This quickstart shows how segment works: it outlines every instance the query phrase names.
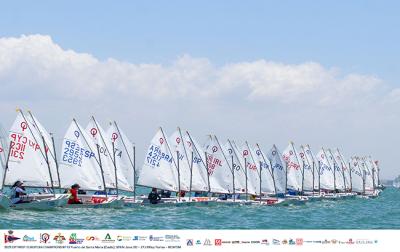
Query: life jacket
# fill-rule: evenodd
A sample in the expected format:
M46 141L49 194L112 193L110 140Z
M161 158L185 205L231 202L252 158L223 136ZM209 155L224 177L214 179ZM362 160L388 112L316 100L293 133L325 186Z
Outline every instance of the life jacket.
M72 193L72 189L70 189L68 190L69 198L69 199L73 200L74 198L73 194Z
M20 188L16 186L17 187L12 187L11 192L10 198L12 199L19 198L21 197L19 196L21 196L19 192L17 192L17 188Z

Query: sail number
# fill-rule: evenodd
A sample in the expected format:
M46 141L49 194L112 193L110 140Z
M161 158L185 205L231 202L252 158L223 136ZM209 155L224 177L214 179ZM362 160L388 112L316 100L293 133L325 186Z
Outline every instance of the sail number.
M65 140L65 143L63 152L62 161L72 164L77 165L81 168L83 157L88 158L95 157L94 153L90 151L80 147L78 143L67 140Z

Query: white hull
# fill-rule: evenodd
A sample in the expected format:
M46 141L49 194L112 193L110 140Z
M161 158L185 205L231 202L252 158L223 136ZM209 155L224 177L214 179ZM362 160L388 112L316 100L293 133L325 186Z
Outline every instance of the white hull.
M11 209L15 209L22 210L20 209L40 210L50 210L55 208L56 207L61 206L66 204L67 200L65 197L59 197L55 196L57 197L46 198L35 200L28 203L11 204L11 200L10 203L10 207Z

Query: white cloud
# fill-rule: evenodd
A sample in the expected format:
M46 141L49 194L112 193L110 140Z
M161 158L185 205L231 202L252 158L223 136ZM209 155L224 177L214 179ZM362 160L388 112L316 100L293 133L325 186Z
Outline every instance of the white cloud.
M97 99L107 95L145 96L151 99L173 98L216 98L228 96L233 93L239 97L251 100L270 100L276 102L306 102L319 105L336 104L341 103L349 97L360 99L380 86L381 80L377 77L353 73L342 75L335 69L328 69L315 62L307 62L300 64L285 64L263 60L234 63L221 66L214 66L207 58L194 58L188 55L180 56L169 65L147 64L133 64L112 59L101 61L91 55L63 49L52 41L49 36L37 35L30 35L17 38L0 38L0 82L5 83L12 81L9 87L32 91L39 90L43 96L50 94L62 98Z

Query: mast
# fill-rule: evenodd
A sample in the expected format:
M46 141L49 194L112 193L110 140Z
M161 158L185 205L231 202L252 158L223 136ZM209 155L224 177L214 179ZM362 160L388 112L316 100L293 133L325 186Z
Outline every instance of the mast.
M118 186L117 171L116 161L115 157L116 159L115 153L116 155L115 144L114 142L115 140L112 141L113 157L113 164L115 168L114 171L115 176L116 180L115 182L116 184L116 193L118 197L119 194Z
M104 189L104 191L107 199L107 192L105 180L104 175L104 173L101 160L100 152L100 148L99 144L96 144L97 148L97 152L99 157L99 166L101 171L103 183Z
M9 149L8 151L5 167L3 177L1 189L2 190L4 186L7 172L8 168L9 160L12 146L12 142L10 141Z
M51 182L51 187L54 195L55 197L55 191L54 187L53 180L52 176L49 162L48 157L47 151L45 150L45 158L46 158L45 161L46 161L49 173ZM45 149L46 149L46 145L44 137L42 135L42 139L44 148Z
M190 175L189 192L189 201L192 192L192 188L193 170L193 150L191 153L191 162L189 162L189 161L186 148L185 146L185 142L182 135L181 130L178 126L177 130L178 130L181 141L182 146L185 153L184 153L188 164L190 164Z
M260 197L259 195L260 202L261 204L261 200L262 194L261 196L262 191L261 193L262 189L261 191L262 180L261 176L262 168L262 163L260 160L259 164L260 162L260 167L259 178L260 176L259 189L260 187L259 191Z
M207 171L208 187L208 193L209 193L211 192L210 179L209 173L208 168L209 170L208 165L208 155L206 150L204 153L205 155L206 163L205 167Z
M133 183L134 187L134 192L133 190L134 196L134 201L135 203L136 195L136 149L134 144L133 147L133 170L134 174L133 179L134 185Z
M233 190L234 188L233 193L234 193L233 196L233 201L235 202L236 195L235 186L235 175L234 160L233 155L232 153L231 158L232 169L232 173L233 177L232 175L233 181L232 180L233 184Z
M189 194L189 202L191 199L192 187L193 169L193 150L191 153L191 158L190 173L190 179Z
M61 188L61 185L59 173L59 167L56 153L55 144L54 138L52 133L50 133L52 141L54 156L55 163L56 167L58 180L59 188Z
M321 190L320 185L321 182L320 177L321 173L320 175L321 167L321 163L318 159L319 168L318 166L318 181L319 195L321 194Z

